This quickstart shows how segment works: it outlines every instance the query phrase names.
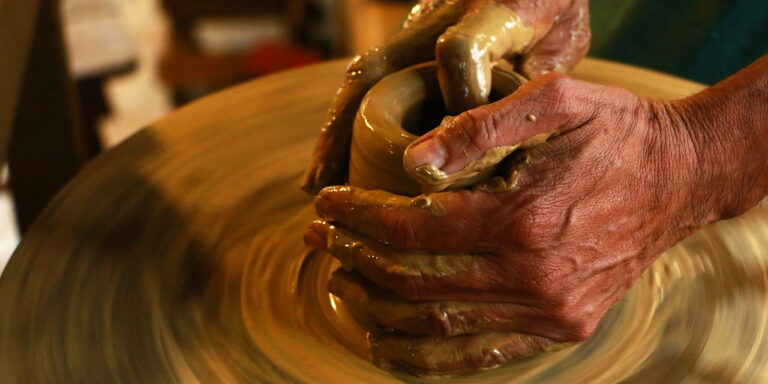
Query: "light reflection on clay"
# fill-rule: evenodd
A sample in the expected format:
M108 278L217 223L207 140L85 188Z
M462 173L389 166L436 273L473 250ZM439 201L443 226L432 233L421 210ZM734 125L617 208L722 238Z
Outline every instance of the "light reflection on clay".
M436 52L441 90L449 112L454 115L487 103L491 88L491 68L508 53L524 52L534 39L534 29L523 22L519 15L505 6L489 0L471 11L456 25L449 28L438 40Z

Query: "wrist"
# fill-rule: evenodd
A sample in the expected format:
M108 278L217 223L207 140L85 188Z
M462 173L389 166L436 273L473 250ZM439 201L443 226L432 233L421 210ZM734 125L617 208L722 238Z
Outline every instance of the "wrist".
M764 88L762 97L752 98L749 92L742 92L724 87L714 87L688 98L669 103L669 107L688 138L694 159L693 182L690 202L696 207L698 217L704 224L742 214L761 200L768 192L768 131L765 126L765 112L767 108Z
M694 223L703 226L727 217L732 205L729 197L732 181L728 180L732 175L724 148L731 145L732 140L722 128L722 119L716 115L710 101L704 102L700 99L688 98L667 103L670 114L675 116L677 128L681 133L681 139L689 150L686 155L689 160L690 187L686 197Z
M642 100L647 111L648 121L645 136L650 145L646 151L646 167L654 174L653 181L657 185L656 193L664 219L664 230L675 242L701 227L720 218L719 209L713 200L709 180L712 172L709 168L712 164L709 146L701 145L707 142L692 134L689 127L700 125L689 120L698 115L688 113L688 105L675 101L646 100Z

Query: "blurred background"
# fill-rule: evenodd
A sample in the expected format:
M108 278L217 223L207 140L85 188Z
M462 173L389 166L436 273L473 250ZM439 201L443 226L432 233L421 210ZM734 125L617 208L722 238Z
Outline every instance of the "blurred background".
M74 89L65 89L75 102L67 102L66 109L76 109L63 114L77 120L77 152L75 166L47 170L18 163L13 174L30 173L8 180L8 166L4 168L0 193L0 271L4 267L23 233L47 200L65 183L65 179L103 150L113 146L176 108L208 94L243 81L337 57L343 57L380 43L399 29L412 5L411 1L323 0L61 0L56 8L56 1L30 0L37 8L11 4L15 0L0 0L0 23L19 24L18 17L28 15L35 20L25 26L32 31L26 49L30 59L17 71L23 78L15 90L16 119L10 125L13 129L8 156L12 157L15 146L29 146L54 139L41 130L35 139L17 140L15 131L36 129L42 121L23 117L25 92L29 82L46 83L39 74L31 74L36 47L41 44L47 73L55 63L56 48L36 41L35 35L46 34L45 38L57 37L55 31L44 31L59 20L68 80ZM11 33L0 28L0 52L19 50L21 24ZM41 196L36 189L34 177L48 177L53 170L64 174L45 187L50 191ZM51 88L37 93L47 98L64 97ZM35 150L22 149L24 159L33 158Z
M23 233L54 194L93 157L178 107L223 88L261 76L330 59L346 57L379 44L399 30L414 0L0 0L0 156L8 160L0 176L0 271ZM768 51L768 14L765 0L591 0L593 39L590 55L652 68L710 84L716 82Z

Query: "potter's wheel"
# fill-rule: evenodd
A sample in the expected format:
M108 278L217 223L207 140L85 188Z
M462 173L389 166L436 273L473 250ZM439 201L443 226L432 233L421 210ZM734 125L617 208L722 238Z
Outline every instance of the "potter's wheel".
M62 192L31 229L0 280L0 383L87 383L302 382L370 383L431 381L379 370L366 362L367 348L362 330L351 321L342 303L333 301L323 287L335 264L327 255L309 255L300 238L312 216L309 197L298 190L298 180L345 64L335 62L268 78L237 87L182 109L97 159ZM595 336L579 346L523 360L494 370L448 379L443 382L487 383L506 382L680 382L768 382L768 209L755 209L742 217L707 228L677 246L652 265L622 301L606 316ZM588 59L575 72L588 80L623 85L645 96L680 97L700 88L694 83L623 66Z

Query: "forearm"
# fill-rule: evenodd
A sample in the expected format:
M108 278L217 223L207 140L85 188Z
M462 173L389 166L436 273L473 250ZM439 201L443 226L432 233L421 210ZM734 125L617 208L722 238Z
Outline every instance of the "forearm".
M692 203L699 205L704 223L726 218L742 213L756 204L768 194L768 54L738 73L700 93L674 104L694 144L697 164L697 184Z

